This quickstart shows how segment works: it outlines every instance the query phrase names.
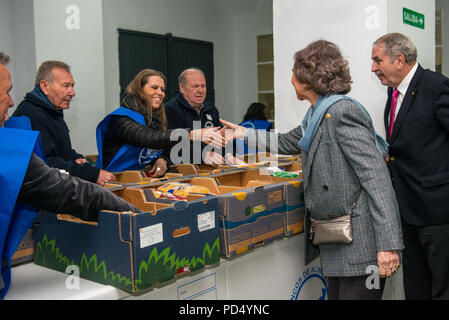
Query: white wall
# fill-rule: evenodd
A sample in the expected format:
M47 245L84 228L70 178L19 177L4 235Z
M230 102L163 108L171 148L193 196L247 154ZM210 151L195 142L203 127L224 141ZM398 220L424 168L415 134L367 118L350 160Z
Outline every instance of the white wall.
M217 37L216 51L223 53L221 58L215 60L216 74L216 83L215 88L217 93L222 101L221 105L225 106L222 117L238 123L242 121L243 117L251 103L258 102L257 35L273 34L273 21L272 0L235 0L231 1L217 1L220 20ZM227 87L232 86L233 92L228 92ZM221 40L226 38L226 42ZM227 49L230 46L232 50Z
M13 44L13 34L11 14L11 0L4 0L0 2L0 52L3 52L11 57L15 56L14 55ZM10 72L13 84L15 80L15 63L13 59L8 65L8 69ZM15 94L15 88L14 86L12 92L11 90L11 95L16 103ZM12 114L11 110L9 113Z
M435 70L435 0L396 0L394 1L387 1L388 23L388 32L399 32L408 36L418 49L418 62L425 68ZM403 23L403 7L424 14L425 18L425 29L422 29L408 25Z
M442 50L443 60L443 66L442 73L447 77L449 77L449 1L445 0L436 0L435 5L436 9L442 9L442 38L443 46Z
M291 70L293 66L293 56L295 52L303 48L312 41L323 39L336 43L340 48L344 57L348 59L353 83L352 90L348 95L358 99L368 110L372 116L375 123L379 124L381 118L378 111L382 109L383 102L382 91L372 87L376 80L371 74L371 46L373 41L386 32L386 12L384 0L342 0L338 1L326 0L309 1L301 0L285 0L274 3L274 22L275 62L275 101L276 107L275 116L276 128L281 132L285 132L298 125L311 105L307 102L297 100L294 88L291 84Z
M11 9L13 40L14 47L13 54L14 69L15 73L13 81L15 90L16 104L17 105L22 101L26 93L30 91L34 87L36 66L36 51L35 49L33 0L15 0L11 2Z
M357 99L366 107L372 117L376 130L381 134L385 134L383 123L383 114L386 98L386 88L382 86L376 76L371 73L371 55L372 43L383 34L396 31L402 32L411 37L418 47L419 59L424 66L432 68L432 62L434 58L434 12L433 1L407 0L397 0L393 1L381 0L317 0L312 2L304 0L285 0L274 2L274 17L273 22L275 49L275 99L276 107L275 116L276 128L281 132L287 131L299 124L309 107L309 102L298 101L290 81L294 52L303 48L309 43L315 40L324 39L334 42L339 46L344 56L349 62L353 82L352 90L348 95ZM426 24L425 30L415 28L408 25L402 25L402 6L425 14Z
M11 58L8 68L11 74L13 85L11 93L16 106L20 103L26 93L33 87L34 81L35 59L34 32L33 9L33 4L32 0L2 0L0 3L0 51L8 54ZM15 106L8 111L11 116L14 111Z
M101 0L34 0L35 43L36 47L36 65L38 66L45 60L62 60L71 66L72 74L76 83L75 88L76 96L72 101L70 109L65 111L64 116L69 128L73 147L79 152L85 154L97 153L95 134L96 126L105 115L105 103L103 35L103 30ZM79 7L79 29L67 29L67 17L71 23L73 14L66 12L67 7L74 4Z

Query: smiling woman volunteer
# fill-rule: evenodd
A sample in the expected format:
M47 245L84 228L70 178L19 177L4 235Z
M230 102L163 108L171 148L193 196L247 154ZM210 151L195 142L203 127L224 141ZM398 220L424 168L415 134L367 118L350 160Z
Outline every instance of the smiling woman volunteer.
M161 72L150 69L144 69L138 73L134 79L130 82L126 90L127 95L123 100L121 106L102 120L97 128L97 146L99 154L96 166L115 172L126 170L139 170L149 165L153 166L149 173L156 177L162 177L167 170L170 150L181 138L171 141L170 137L173 130L166 130L167 123L163 101L165 97L166 78ZM198 130L190 130L190 139L202 139L201 141L207 143L219 143L223 146L223 137L216 131L217 127Z

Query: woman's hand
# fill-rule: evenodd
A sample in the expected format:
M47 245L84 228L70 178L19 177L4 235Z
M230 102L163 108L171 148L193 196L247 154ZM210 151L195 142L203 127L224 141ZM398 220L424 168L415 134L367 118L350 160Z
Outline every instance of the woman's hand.
M399 260L399 256L397 252L395 251L381 251L383 252L378 252L377 259L378 260L379 274L381 278L391 277L396 271L399 267L400 263Z
M161 177L166 173L167 169L167 161L163 158L158 158L155 162L153 166L149 172L152 176L153 178L157 178Z
M231 135L232 139L232 140L238 138L243 138L246 134L246 132L247 128L243 127L228 121L221 119L220 118L220 122L224 125L224 128L221 130L228 128L233 130L233 135Z
M226 142L222 134L218 129L220 128L218 127L214 127L212 128L205 128L193 130L190 133L190 138L192 141L199 140L204 143L209 144L216 148L221 148L225 146Z

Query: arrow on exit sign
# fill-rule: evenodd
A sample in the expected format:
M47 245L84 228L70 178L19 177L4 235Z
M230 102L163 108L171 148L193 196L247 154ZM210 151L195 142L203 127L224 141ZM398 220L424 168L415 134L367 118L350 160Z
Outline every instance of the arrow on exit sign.
M425 24L425 19L424 14L422 14L406 8L403 8L403 23L406 24L423 29Z

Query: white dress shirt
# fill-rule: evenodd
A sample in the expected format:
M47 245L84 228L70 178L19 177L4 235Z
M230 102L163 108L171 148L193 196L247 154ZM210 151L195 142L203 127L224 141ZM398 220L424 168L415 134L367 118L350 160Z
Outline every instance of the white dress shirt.
M396 119L398 113L401 105L406 93L410 83L417 69L418 65L417 61L405 78L404 78L396 89L400 92L398 98L395 112L395 116L394 118Z

